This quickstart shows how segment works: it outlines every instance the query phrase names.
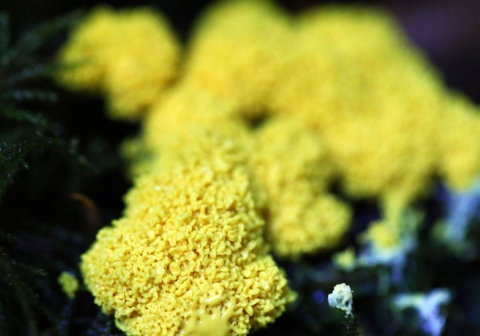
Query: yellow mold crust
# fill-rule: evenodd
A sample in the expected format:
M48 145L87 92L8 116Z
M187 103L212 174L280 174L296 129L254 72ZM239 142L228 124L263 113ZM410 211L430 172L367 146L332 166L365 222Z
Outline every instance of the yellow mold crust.
M440 119L446 91L439 77L430 67L423 56L406 40L395 23L386 13L362 7L326 7L304 14L298 18L296 29L298 42L279 74L277 93L271 100L271 109L280 114L303 121L306 125L315 129L322 138L336 168L344 192L354 198L378 198L384 204L388 204L387 210L393 207L403 208L428 191L436 169L439 151L437 142Z
M111 37L115 35L117 20L114 11L105 5L94 9L71 33L66 43L60 50L58 54L58 61L61 63L71 67L57 73L55 78L59 84L75 91L80 91L98 93L103 91L107 55L108 50L112 49L115 42Z
M209 323L218 323L218 328L228 328L228 335L246 335L251 328L262 327L271 322L282 313L286 304L294 299L294 295L289 289L283 273L268 254L268 248L263 239L264 222L258 214L248 173L236 158L235 146L214 135L207 135L199 138L197 143L184 148L183 158L177 166L140 177L126 198L127 206L124 217L114 222L113 227L104 228L98 234L97 241L82 258L81 268L86 284L106 313L114 313L119 327L130 335L179 335L191 329L192 319L203 331L202 321L207 313L211 317ZM219 313L230 316L226 325L224 319L214 319ZM202 335L193 331L191 335Z
M238 111L233 105L226 101L216 97L210 92L201 87L185 82L181 82L174 89L170 90L162 101L154 105L151 111L145 120L143 138L148 149L155 153L161 153L166 140L172 137L183 136L187 136L195 129L199 128L215 130L218 133L222 133L238 142L245 143L249 137L248 131L245 124L238 115Z
M446 102L446 109L442 119L439 142L441 150L440 157L440 173L447 183L448 186L454 190L459 191L464 190L472 186L474 182L478 177L480 170L480 109L475 105L459 94L454 93L449 96L449 101Z
M66 44L59 52L59 62L73 67L59 72L56 80L62 85L73 90L91 92L106 95L108 110L112 118L133 121L139 120L151 105L160 98L165 88L171 84L176 77L179 68L180 46L163 16L149 8L116 11L105 6L94 9L72 33Z
M245 152L250 147L251 139L250 130L239 117L235 108L227 102L217 98L209 92L183 81L167 92L162 100L153 106L144 121L142 134L136 138L126 140L122 147L123 154L129 161L129 175L135 177L166 165L170 165L178 159L178 154L188 141L197 141L192 135L200 129L204 132L208 130L222 135L240 145Z
M247 119L254 119L267 113L266 108L271 95L276 93L273 90L276 74L283 61L284 55L288 53L293 44L290 18L270 1L263 1L242 0L221 2L211 7L200 19L188 47L185 69L185 79L211 92L220 98L229 102L238 108L242 116Z
M333 176L334 168L321 139L316 132L308 129L301 123L292 118L274 118L261 127L255 134L253 148L255 148L251 155L250 164L258 182L265 192L267 200L266 218L267 224L267 237L277 255L284 257L296 257L306 253L313 253L333 247L339 242L349 226L351 216L349 207L339 200L327 194L327 190Z

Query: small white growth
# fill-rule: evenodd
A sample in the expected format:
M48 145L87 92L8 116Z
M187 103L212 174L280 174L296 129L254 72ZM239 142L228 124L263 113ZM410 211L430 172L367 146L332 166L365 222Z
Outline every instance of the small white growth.
M346 312L346 316L353 316L352 308L353 302L353 297L351 288L347 285L343 283L344 284L339 284L335 286L333 292L328 295L328 302L331 307L340 309Z

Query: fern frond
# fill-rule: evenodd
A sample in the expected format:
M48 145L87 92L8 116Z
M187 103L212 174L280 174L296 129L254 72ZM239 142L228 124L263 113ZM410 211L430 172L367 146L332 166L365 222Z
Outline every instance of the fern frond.
M7 51L1 56L0 62L3 66L7 66L16 59L29 54L35 51L49 39L63 29L70 27L75 22L79 19L79 12L74 12L74 13L64 16L46 23L35 29L25 34L13 47L9 48L7 39Z
M27 90L18 89L20 90L15 90L1 94L0 95L0 100L11 101L15 101L18 103L29 101L54 102L56 102L58 98L54 92L50 91L31 90L25 89Z
M59 69L63 67L56 64L36 64L31 67L28 67L20 70L19 72L9 76L9 78L4 82L8 86L13 86L25 81L29 80L49 77Z

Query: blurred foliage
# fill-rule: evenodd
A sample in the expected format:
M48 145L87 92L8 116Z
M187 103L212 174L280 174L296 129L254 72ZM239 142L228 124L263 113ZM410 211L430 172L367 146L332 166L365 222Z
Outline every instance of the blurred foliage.
M55 125L45 115L38 112L34 112L22 107L35 102L53 102L57 100L57 96L52 90L35 88L29 81L38 81L51 75L55 69L55 65L39 63L32 54L43 44L43 42L63 28L74 21L75 16L68 16L51 22L40 27L25 35L12 46L10 42L9 16L5 13L0 13L0 116L1 120L0 129L0 197L4 196L7 186L13 183L16 175L23 169L29 169L29 161L38 161L39 157L47 151L53 151L73 157L78 164L86 165L87 161L77 153L73 143L60 138L55 133Z

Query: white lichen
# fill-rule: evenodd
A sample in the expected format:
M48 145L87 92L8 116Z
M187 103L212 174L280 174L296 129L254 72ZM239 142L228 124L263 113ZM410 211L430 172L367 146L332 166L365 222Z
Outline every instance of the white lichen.
M331 307L343 310L346 314L346 316L353 316L353 297L351 288L344 283L343 284L339 284L335 286L333 292L328 295L328 302Z

